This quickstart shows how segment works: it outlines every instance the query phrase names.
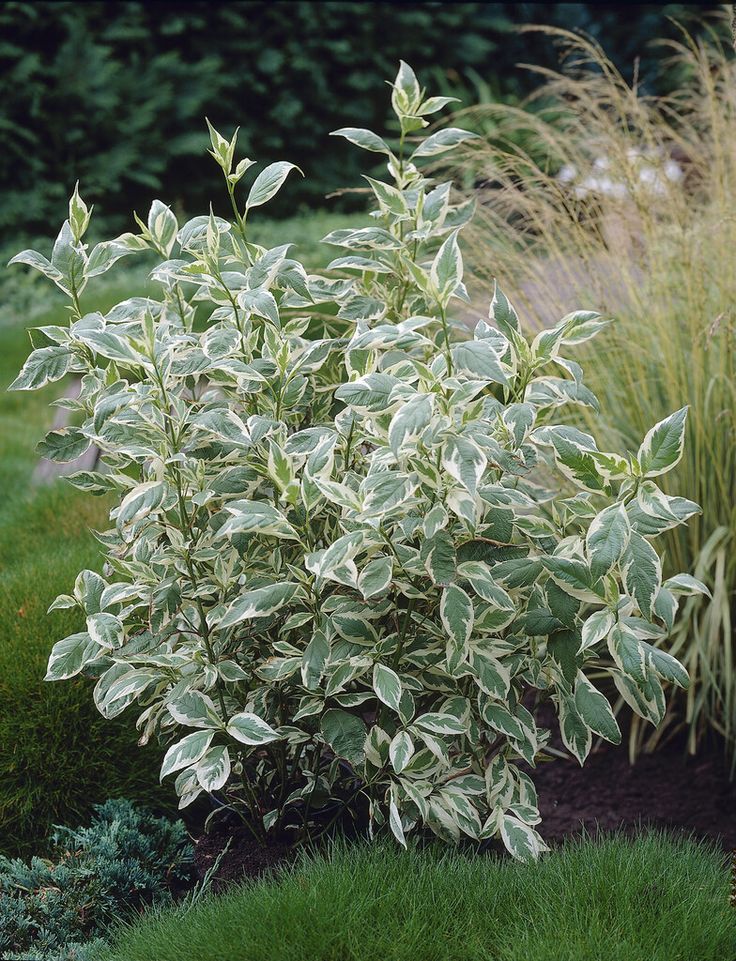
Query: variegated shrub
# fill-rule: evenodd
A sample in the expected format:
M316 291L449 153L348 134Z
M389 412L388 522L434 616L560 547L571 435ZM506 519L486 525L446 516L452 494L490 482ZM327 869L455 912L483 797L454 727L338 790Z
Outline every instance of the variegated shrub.
M537 701L549 698L557 710L563 741L582 764L597 735L615 743L620 733L602 686L608 676L630 708L656 724L666 710L662 682L688 683L682 667L656 645L672 627L680 594L703 589L685 574L662 583L653 537L697 512L695 503L662 494L655 480L681 457L685 409L652 428L635 455L601 452L592 436L564 424L568 405L596 405L577 364L562 355L606 326L598 315L580 311L527 339L508 300L497 290L488 317L469 329L458 232L473 210L452 205L450 183L435 184L422 173L423 162L471 136L453 128L416 136L446 99L425 97L409 67L402 65L392 90L401 135L391 145L372 132L351 128L336 133L387 160L389 181L367 180L378 202L369 226L325 238L343 250L326 277L307 274L285 246L267 250L248 242L249 216L281 187L292 165L273 163L256 176L243 204L237 197L251 161L234 162L235 144L211 129L212 154L224 173L234 221L204 215L179 226L172 211L157 200L140 231L88 249L83 240L90 213L76 191L50 260L27 250L14 259L44 272L71 300L70 324L44 328L13 389L36 389L72 373L81 378L81 394L56 402L71 410L79 425L50 432L40 447L45 456L68 462L94 443L101 452L102 469L70 476L82 491L115 494L112 529L98 536L107 556L103 576L87 570L53 606L80 608L87 628L54 644L47 678L93 675L95 702L108 718L137 703L141 738L168 742L161 776L173 775L183 806L207 790L238 804L255 835L285 830L297 839L326 830L347 809L368 811L371 830L386 823L401 843L409 829L425 824L444 839L501 837L514 856L527 859L542 850L534 785L518 762L533 766L550 738L533 717ZM104 314L81 312L79 297L88 282L126 254L154 251L159 298L130 298Z

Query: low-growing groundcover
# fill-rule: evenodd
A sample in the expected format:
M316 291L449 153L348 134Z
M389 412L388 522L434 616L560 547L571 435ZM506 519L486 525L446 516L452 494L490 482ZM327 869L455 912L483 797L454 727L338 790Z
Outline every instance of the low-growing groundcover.
M403 851L388 845L340 847L327 856L303 860L294 869L269 880L237 888L222 896L211 896L192 907L150 912L134 925L119 932L109 953L101 953L100 961L462 961L726 961L736 956L736 913L729 905L729 874L722 854L711 847L651 832L631 841L616 837L570 842L532 865L488 856L467 857L463 852Z
M0 957L34 959L41 961L97 961L107 928L127 913L169 897L172 890L190 880L192 865L192 849L183 823L156 817L125 800L113 800L97 806L91 825L78 829L58 827L52 836L50 857L46 859L35 857L28 862L0 857Z

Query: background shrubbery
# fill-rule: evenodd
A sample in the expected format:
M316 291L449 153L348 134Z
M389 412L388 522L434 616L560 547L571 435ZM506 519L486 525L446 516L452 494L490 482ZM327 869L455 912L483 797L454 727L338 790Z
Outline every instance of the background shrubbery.
M517 98L531 89L532 77L515 67L518 61L553 66L557 57L549 44L515 31L518 24L540 21L583 29L602 41L613 58L628 68L640 56L640 75L655 90L674 81L658 78L659 62L646 45L653 36L677 36L668 16L684 17L703 6L679 4L642 5L634 18L621 17L617 4L513 3L277 3L9 2L0 9L0 127L5 144L0 159L0 229L44 233L63 218L66 201L77 179L111 230L128 223L130 209L147 210L153 197L185 198L191 209L204 209L216 190L216 176L202 155L206 144L205 113L224 133L241 124L241 144L247 154L260 160L287 159L301 166L307 176L299 197L309 206L321 205L328 190L359 184L363 170L348 146L332 142L326 150L327 132L360 118L363 126L382 130L387 117L384 77L392 75L400 57L411 62L430 83L474 103L479 93L496 98ZM289 200L284 200L279 212L289 212Z

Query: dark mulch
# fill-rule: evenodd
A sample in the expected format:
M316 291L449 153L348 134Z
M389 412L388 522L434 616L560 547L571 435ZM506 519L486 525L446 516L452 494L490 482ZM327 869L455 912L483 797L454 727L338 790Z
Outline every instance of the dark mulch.
M605 748L591 755L582 769L574 760L558 760L538 765L532 776L538 791L542 819L541 832L545 839L556 841L580 833L581 828L593 833L597 828L607 831L616 829L635 830L640 824L689 832L696 836L714 840L727 849L736 848L736 786L729 781L721 752L718 748L687 758L680 743L674 742L655 753L641 756L634 766L630 766L625 745Z
M223 856L212 880L212 890L216 893L223 891L233 882L245 879L256 879L283 864L293 855L293 850L285 843L273 842L267 846L257 844L248 830L241 828L227 830L227 825L223 824L219 829L203 836L196 842L194 866L198 880L202 880L214 864L226 845L230 842L229 848Z
M542 822L539 828L545 840L553 843L586 832L621 830L632 834L644 825L691 833L697 837L714 840L725 849L736 849L736 784L729 781L722 754L718 747L703 751L696 757L686 756L681 743L674 741L653 754L641 756L634 766L629 765L626 747L603 747L591 755L582 769L576 761L559 759L541 764L531 773L538 790ZM202 878L230 839L230 847L220 863L213 885L215 891L222 890L234 881L260 877L270 870L286 863L294 854L287 843L275 843L266 848L256 845L248 831L238 827L224 818L212 833L202 836L196 846L195 867L198 878Z

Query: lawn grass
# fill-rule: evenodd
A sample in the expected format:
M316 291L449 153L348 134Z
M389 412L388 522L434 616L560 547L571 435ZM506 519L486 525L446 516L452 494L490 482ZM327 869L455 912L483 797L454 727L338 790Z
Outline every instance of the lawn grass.
M569 842L536 864L524 865L500 858L435 850L401 852L395 845L337 847L330 855L302 861L287 874L188 905L154 911L117 933L110 950L99 961L615 961L723 961L736 957L736 914L729 904L729 874L723 855L714 848L650 832L635 839L617 837Z

